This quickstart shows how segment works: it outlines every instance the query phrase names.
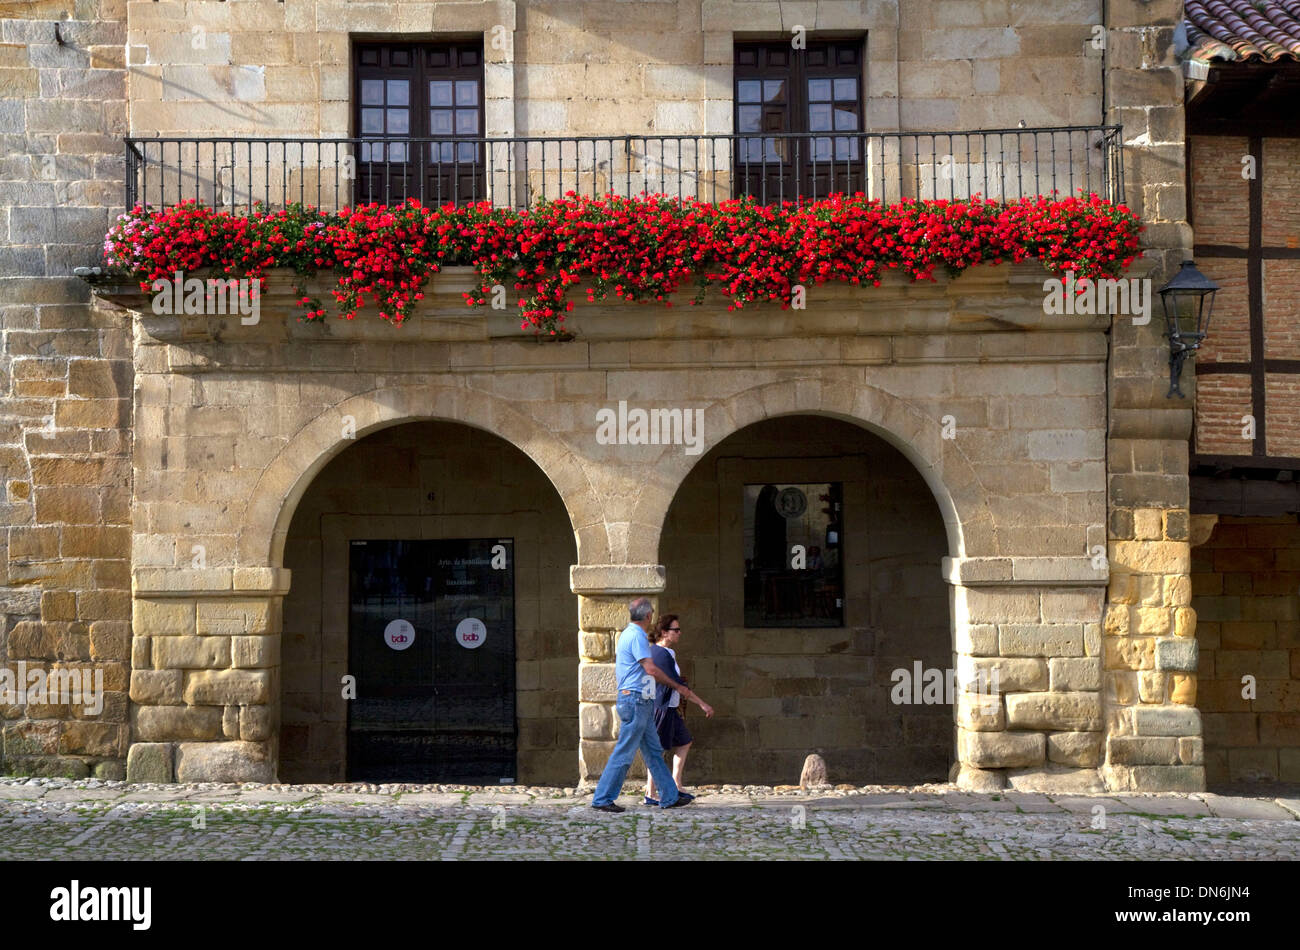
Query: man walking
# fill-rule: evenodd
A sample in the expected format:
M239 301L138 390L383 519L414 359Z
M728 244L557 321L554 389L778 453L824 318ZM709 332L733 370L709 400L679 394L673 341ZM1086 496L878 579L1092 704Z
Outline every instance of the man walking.
M677 690L684 699L698 701L688 687L675 683L653 663L646 633L653 621L653 608L648 598L638 598L629 604L630 622L617 639L615 672L617 683L616 711L620 721L620 731L614 750L603 771L593 798L592 807L599 811L620 812L626 810L614 802L622 790L628 771L638 749L660 792L660 808L680 807L692 801L694 796L679 791L663 758L663 750L653 723L654 685L656 681Z

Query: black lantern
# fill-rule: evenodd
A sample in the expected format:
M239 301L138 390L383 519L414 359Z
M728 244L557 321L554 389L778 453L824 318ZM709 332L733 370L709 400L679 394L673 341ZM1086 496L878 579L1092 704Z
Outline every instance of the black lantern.
M1186 398L1179 385L1183 363L1189 354L1198 349L1207 335L1215 296L1219 286L1207 278L1196 268L1192 260L1185 260L1176 276L1160 290L1170 348L1170 388L1165 398L1176 396Z

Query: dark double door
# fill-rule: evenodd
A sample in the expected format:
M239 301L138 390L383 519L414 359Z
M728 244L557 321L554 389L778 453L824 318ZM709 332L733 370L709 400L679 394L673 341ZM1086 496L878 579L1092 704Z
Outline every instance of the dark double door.
M349 672L356 677L356 697L348 703L348 778L355 781L496 784L516 777L514 550L510 539L358 540L350 544Z
M415 197L425 205L462 204L485 199L483 52L481 42L390 44L357 44L354 49L355 106L354 120L358 145L354 202L396 205Z
M735 174L739 191L764 203L826 197L833 193L852 193L866 190L862 84L863 44L861 39L812 42L796 49L791 42L765 43L741 42L735 47L735 127L738 137L735 156Z

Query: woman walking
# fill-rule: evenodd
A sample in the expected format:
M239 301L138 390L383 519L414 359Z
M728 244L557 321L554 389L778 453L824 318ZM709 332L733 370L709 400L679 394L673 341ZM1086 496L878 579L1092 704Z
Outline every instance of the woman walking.
M669 686L657 682L655 699L654 722L663 749L672 755L672 776L680 789L686 759L693 740L686 726L680 711L681 693ZM656 666L668 677L680 685L687 685L681 674L674 649L681 636L681 628L678 614L665 614L649 634L651 657ZM658 805L653 777L648 775L645 801L645 805ZM713 716L713 708L694 694L690 700L697 703L708 717Z

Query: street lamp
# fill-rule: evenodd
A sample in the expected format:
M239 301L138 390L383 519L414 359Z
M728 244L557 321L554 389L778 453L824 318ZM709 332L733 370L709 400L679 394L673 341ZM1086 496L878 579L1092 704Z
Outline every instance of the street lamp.
M1167 333L1170 344L1170 388L1165 398L1186 398L1178 385L1184 360L1201 345L1207 334L1215 295L1219 287L1196 269L1192 260L1184 260L1178 274L1159 291L1165 316Z

